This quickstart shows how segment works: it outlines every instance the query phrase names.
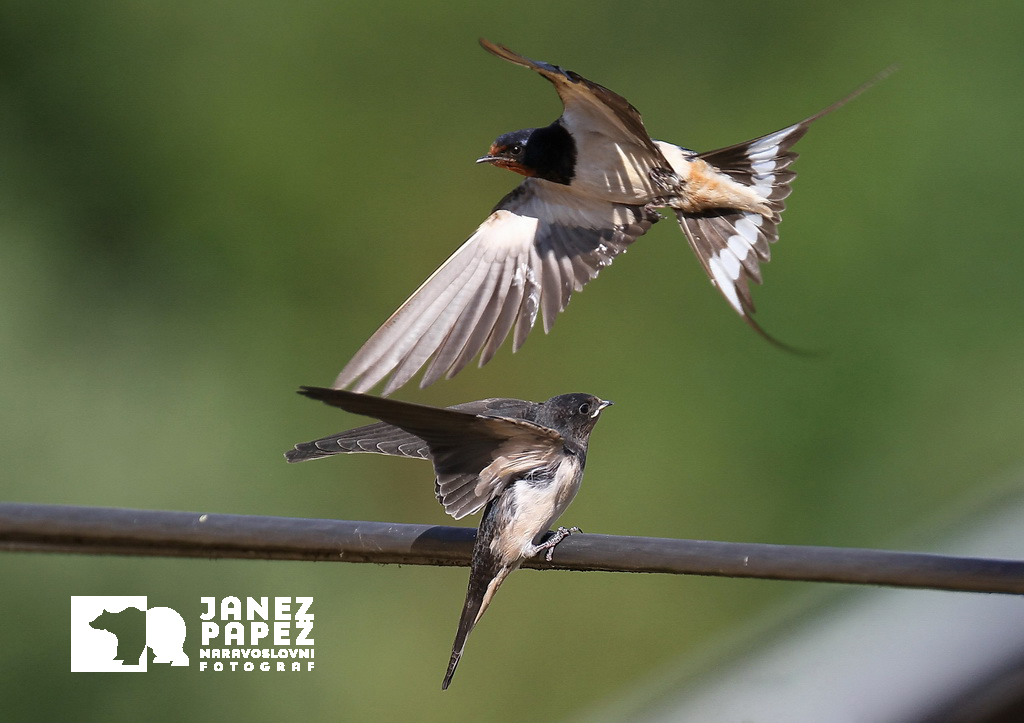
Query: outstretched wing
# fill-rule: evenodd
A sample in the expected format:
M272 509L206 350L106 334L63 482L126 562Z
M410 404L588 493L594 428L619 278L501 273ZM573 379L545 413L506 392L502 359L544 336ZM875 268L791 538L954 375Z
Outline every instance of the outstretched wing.
M521 55L504 46L481 38L479 42L484 49L498 57L518 65L534 70L553 84L564 106L563 117L569 127L581 131L597 126L602 134L609 135L611 128L616 129L620 137L615 139L625 144L640 144L656 157L661 158L660 152L648 135L639 111L624 98L610 89L588 80L577 73L543 61L536 61Z
M421 439L427 444L437 477L435 493L447 512L457 519L477 511L502 492L505 486L516 474L551 463L566 442L557 431L524 419L474 413L451 408L436 408L341 390L316 387L300 387L301 394L353 413L374 417Z
M640 206L617 204L576 196L567 187L529 178L504 198L474 234L369 338L335 380L334 387L366 391L391 374L382 394L388 395L406 383L433 356L420 384L424 387L443 377L452 378L479 352L481 366L487 363L514 327L513 351L520 349L541 309L546 333L553 325L556 315L565 308L573 291L578 291L658 219L657 214Z
M332 456L337 454L368 453L424 459L429 459L429 448L425 441L412 434L386 423L379 423L350 430L316 440L296 444L293 449L284 453L289 464Z
M293 449L286 452L285 456L289 464L341 454L367 453L423 459L429 459L429 446L422 438L389 424L382 422L349 430L315 440L296 444ZM492 398L455 405L449 408L469 413L502 416L524 416L537 404L517 399Z

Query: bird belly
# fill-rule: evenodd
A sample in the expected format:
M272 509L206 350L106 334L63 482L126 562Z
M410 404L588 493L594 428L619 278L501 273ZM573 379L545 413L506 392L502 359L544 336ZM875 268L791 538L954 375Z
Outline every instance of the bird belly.
M566 454L552 473L539 477L521 479L512 484L502 497L499 518L504 520L503 529L495 534L491 544L491 552L508 565L535 554L534 546L572 501L578 491L582 472L581 461L574 455Z
M771 217L772 213L765 198L751 187L739 183L698 157L694 152L662 141L654 141L682 182L672 202L667 204L686 212L697 213L717 208L728 208L754 212Z

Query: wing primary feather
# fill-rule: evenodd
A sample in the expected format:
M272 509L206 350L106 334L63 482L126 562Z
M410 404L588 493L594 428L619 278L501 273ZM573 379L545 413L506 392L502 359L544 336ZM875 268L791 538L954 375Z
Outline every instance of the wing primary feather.
M535 253L530 256L524 277L524 285L523 296L513 334L513 352L519 351L535 322L539 309L542 293L542 289L539 280L543 280L543 263L539 255Z
M405 431L386 423L379 423L350 430L309 442L296 444L294 448L285 453L288 462L293 463L332 456L340 454L368 453L426 459L428 452L426 441Z
M444 293L437 296L435 300L405 332L402 346L408 351L396 362L388 361L387 368L380 369L376 379L364 379L355 390L364 392L371 387L390 370L395 369L385 386L383 395L387 396L410 380L437 349L440 341L444 339L450 329L452 320L465 311L465 300L472 295L476 280L487 273L488 264L482 259L476 257L452 283Z
M516 263L512 257L506 257L501 266L500 275L496 281L491 295L474 329L465 342L461 351L448 367L445 376L450 379L463 369L482 348L484 344L496 328L507 297L509 292L513 270Z
M381 326L360 349L338 376L334 383L335 388L345 387L363 377L360 387L364 391L375 384L393 368L397 361L386 361L385 356L405 355L412 342L407 336L408 328L423 317L417 312L425 308L429 310L438 300L452 294L452 279L458 277L472 260L468 251L471 247L472 237L431 275Z
M502 306L493 328L489 334L480 355L479 363L481 367L489 361L508 336L519 314L524 295L526 284L526 272L522 264L517 263L511 274L509 289L502 302Z
M480 283L468 303L461 309L450 330L423 376L419 386L425 387L441 378L448 372L465 348L467 342L480 326L486 326L487 322L484 317L488 307L488 300L494 295L496 284L504 265L487 259L484 279Z
M549 333L559 312L562 308L562 299L560 266L553 252L548 251L539 253L542 268L541 299L544 332Z

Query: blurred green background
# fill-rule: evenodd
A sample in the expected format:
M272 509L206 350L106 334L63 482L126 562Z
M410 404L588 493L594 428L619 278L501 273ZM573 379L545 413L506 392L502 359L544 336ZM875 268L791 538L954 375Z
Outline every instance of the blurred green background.
M601 533L801 544L899 547L910 528L972 500L986 481L1020 465L1024 435L1024 260L1021 162L1024 152L1024 7L1019 3L673 3L146 2L81 2L0 2L0 435L5 469L0 498L11 501L446 524L426 463L362 456L288 467L280 454L293 444L364 422L293 394L299 384L328 384L368 335L471 232L517 177L473 162L501 132L551 122L561 109L548 83L480 51L478 35L577 71L622 93L642 111L652 136L698 149L720 147L777 129L821 109L894 61L902 70L859 100L817 124L799 145L798 179L758 301L760 324L786 342L825 352L812 360L782 353L751 333L711 287L672 220L658 225L571 303L550 337L537 330L523 349L422 391L410 384L396 398L442 405L489 396L546 397L581 390L616 401L594 433L585 487L563 522ZM804 593L810 586L688 577L520 572L512 576L473 636L450 692L438 690L464 594L466 569L3 554L0 665L5 713L13 719L152 720L251 718L460 720L563 717L628 689L671 661L699 656L734 629ZM130 595L180 610L195 632L201 596L315 596L317 669L314 674L200 673L195 667L135 675L69 674L69 595Z

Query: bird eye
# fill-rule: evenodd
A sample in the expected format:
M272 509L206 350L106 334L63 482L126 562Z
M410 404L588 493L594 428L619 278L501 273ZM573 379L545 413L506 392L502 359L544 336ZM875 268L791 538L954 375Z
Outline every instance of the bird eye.
M515 144L510 146L508 150L509 153L514 156L519 155L522 151L522 146L519 144Z
M591 407L589 403L583 403L579 408L579 414L586 415L590 413Z

